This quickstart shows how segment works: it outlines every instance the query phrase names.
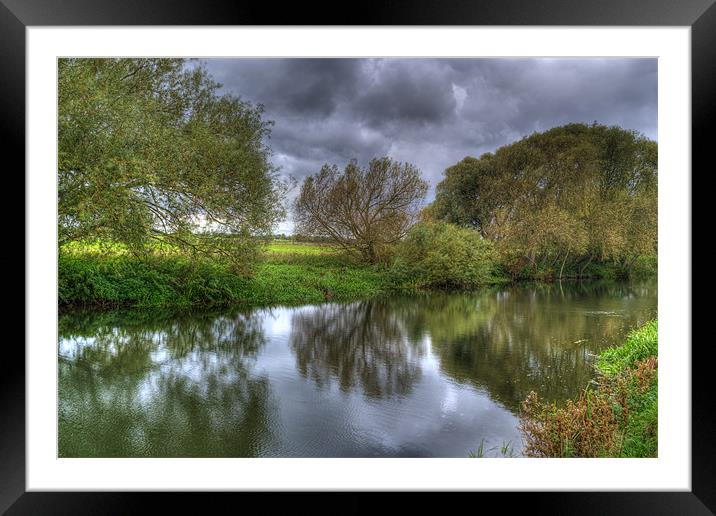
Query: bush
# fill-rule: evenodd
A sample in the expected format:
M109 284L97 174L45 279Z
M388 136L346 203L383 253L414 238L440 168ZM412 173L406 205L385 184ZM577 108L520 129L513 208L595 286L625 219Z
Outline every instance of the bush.
M641 256L636 261L630 272L630 277L634 279L643 279L657 276L658 268L657 256Z
M529 457L600 457L609 456L616 447L618 424L618 420L609 398L596 391L584 389L576 400L568 400L564 407L558 407L553 403L544 403L533 390L522 405L521 410L519 427L525 438L525 454Z
M414 226L403 241L398 246L392 272L398 281L419 287L448 288L471 288L491 282L496 265L496 254L491 242L482 238L477 231L442 222L425 221Z

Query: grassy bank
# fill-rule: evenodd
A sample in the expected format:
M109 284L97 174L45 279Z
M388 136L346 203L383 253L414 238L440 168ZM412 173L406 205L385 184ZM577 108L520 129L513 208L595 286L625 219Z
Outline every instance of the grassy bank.
M106 307L129 306L145 307L182 306L213 306L237 304L255 305L312 303L330 300L347 300L369 297L385 292L394 287L384 267L354 264L333 247L319 244L302 244L276 241L267 247L265 260L257 266L256 274L251 278L242 278L232 273L227 266L219 260L190 258L171 251L152 252L137 258L120 246L99 246L95 244L74 244L61 251L59 258L58 297L61 306L95 306Z
M561 407L541 401L533 391L523 403L520 417L520 428L525 440L525 454L534 457L656 457L658 452L658 406L657 402L658 380L658 340L657 321L654 320L631 332L623 345L606 350L598 356L596 365L599 376L595 387L585 388L577 399L571 400Z
M451 283L444 278L464 280L465 271L472 272L475 267L451 268L458 252L444 253L447 257L436 260L436 253L424 251L422 261L416 261L416 252L402 260L413 267L412 274L404 272L397 262L391 267L358 263L333 245L315 243L306 243L276 240L266 246L263 259L256 267L254 275L249 278L237 276L223 260L203 257L191 257L171 247L155 247L140 256L135 256L122 245L93 242L72 243L63 247L59 255L58 297L60 307L78 306L113 307L173 307L245 305L250 306L314 303L330 300L343 301L366 298L398 290L413 290L417 288L441 288L442 283ZM496 262L491 273L489 265L479 275L478 285L484 285L526 280L549 281L555 278L536 276L512 279ZM590 277L614 278L613 269L595 270ZM420 274L420 278L413 277L416 272Z

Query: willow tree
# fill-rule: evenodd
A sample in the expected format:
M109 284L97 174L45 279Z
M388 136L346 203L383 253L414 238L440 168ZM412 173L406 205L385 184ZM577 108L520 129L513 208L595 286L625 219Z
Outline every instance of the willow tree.
M367 167L361 169L355 161L351 161L341 174L337 166L324 165L318 173L305 179L294 205L294 212L297 231L302 234L319 237L327 237L347 251L357 254L366 262L374 263L384 258L389 248L404 236L414 222L421 204L427 192L427 184L421 177L419 170L410 163L401 163L385 157L371 160Z
M428 212L432 217L475 228L496 244L508 266L516 274L525 269L552 271L560 276L566 267L578 273L595 261L616 263L629 270L639 256L655 256L657 241L657 144L636 132L602 125L570 124L530 136L477 158L468 157L445 171L445 177L436 190L436 199Z
M270 124L262 118L262 107L249 104L234 96L219 94L220 85L212 80L204 68L182 59L61 59L59 63L58 184L59 245L82 238L125 243L132 251L141 252L152 241L179 247L192 253L220 255L229 259L237 271L246 271L258 249L257 237L270 234L272 227L283 215L280 202L283 186L269 160L270 152L265 143Z

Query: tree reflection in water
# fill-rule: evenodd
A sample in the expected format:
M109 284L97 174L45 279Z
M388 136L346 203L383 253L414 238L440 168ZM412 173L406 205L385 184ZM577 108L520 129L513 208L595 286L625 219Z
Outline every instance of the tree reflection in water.
M106 457L119 456L164 457L257 456L272 438L269 384L267 378L250 374L250 363L264 342L259 319L251 315L233 313L223 316L208 314L197 316L166 314L145 311L88 316L80 312L60 318L59 402L60 456Z
M469 293L431 293L375 299L361 302L242 312L234 310L194 314L158 313L147 309L129 312L79 312L60 316L59 369L59 448L61 457L366 456L465 456L485 438L498 446L501 440L519 439L514 414L530 389L555 402L573 397L593 378L593 354L622 341L627 331L656 315L656 282L636 285L591 282L502 287Z
M443 372L461 383L468 383L487 390L493 398L514 411L532 389L549 400L561 401L572 397L594 377L593 357L606 347L620 343L628 330L654 317L655 286L591 282L575 283L520 286L503 289L487 289L479 292L460 294L427 294L417 299L412 296L394 304L413 340L428 335Z
M460 294L435 292L341 305L333 304L299 310L292 317L290 342L296 356L298 371L322 388L335 380L344 392L359 387L367 396L378 397L407 394L420 375L420 358L425 354L424 345L427 339L443 373L460 383L467 383L488 391L492 397L514 411L532 389L549 400L561 401L573 396L593 378L593 355L610 345L618 344L629 329L653 317L653 303L656 293L645 286L593 282L521 286Z
M413 345L407 340L403 321L395 313L390 300L379 299L348 304L334 304L297 310L292 317L291 324L290 345L296 357L298 371L305 377L311 378L319 388L330 386L332 381L337 382L341 390L346 391L358 388L368 397L376 398L407 395L420 375L419 357L421 353L421 346Z

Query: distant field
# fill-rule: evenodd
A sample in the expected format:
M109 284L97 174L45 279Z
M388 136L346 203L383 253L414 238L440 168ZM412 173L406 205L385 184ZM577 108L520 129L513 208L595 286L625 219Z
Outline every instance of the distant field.
M270 255L309 255L313 256L324 255L335 255L341 252L340 248L330 244L306 242L297 242L278 240L273 240L265 246L266 252ZM129 254L125 244L95 241L84 241L82 242L71 242L63 247L63 252L86 254L97 254L120 255ZM161 250L163 254L175 252L181 253L181 251L177 250L171 245L154 242L147 244L150 248L157 251Z
M286 254L309 255L319 255L336 254L340 252L338 248L329 244L314 243L306 242L297 242L274 240L267 247L267 252L274 254Z

